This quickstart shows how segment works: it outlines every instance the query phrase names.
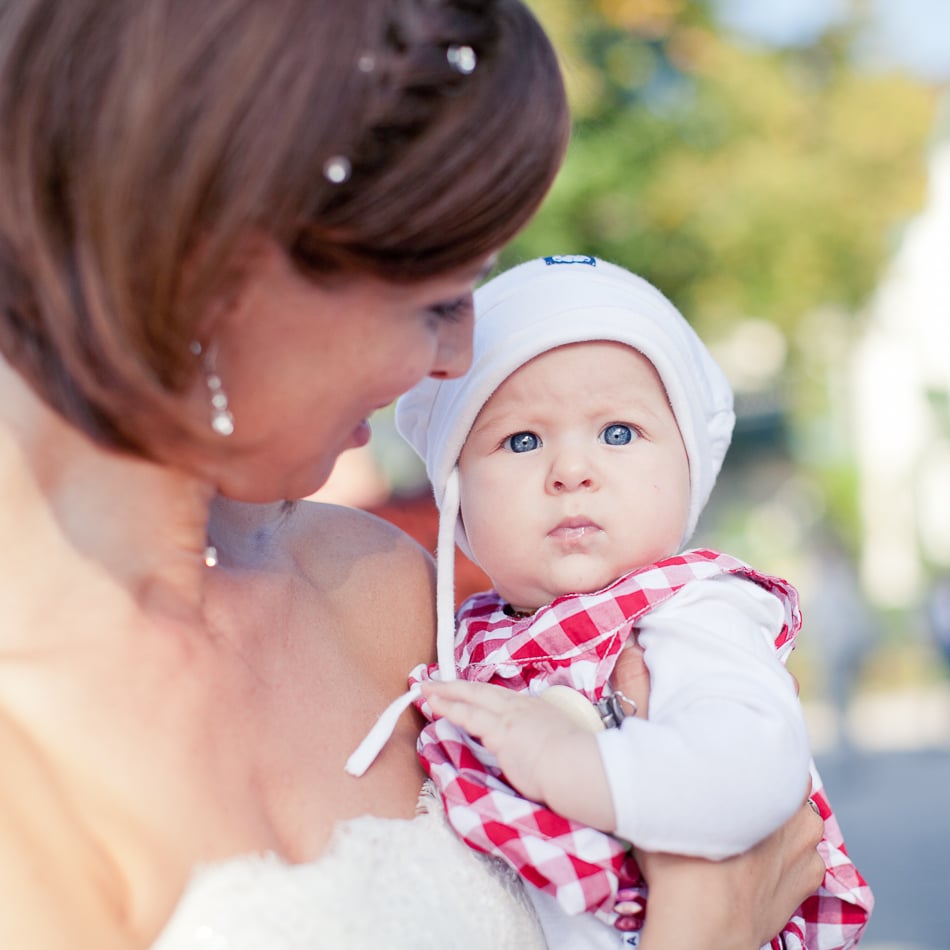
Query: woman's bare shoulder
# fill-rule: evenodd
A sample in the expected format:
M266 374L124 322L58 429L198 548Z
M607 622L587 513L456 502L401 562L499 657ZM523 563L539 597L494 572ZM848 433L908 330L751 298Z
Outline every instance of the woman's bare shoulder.
M0 713L0 761L4 762L4 781L0 783L0 885L4 909L0 916L0 947L29 947L38 950L66 950L77 946L77 935L82 935L82 945L113 950L127 950L136 944L123 927L122 894L115 868L92 843L69 804L69 797L55 771L48 767L24 733L7 717Z
M299 502L293 544L299 568L326 597L351 611L358 607L363 619L385 621L389 627L397 617L405 618L408 628L419 631L417 645L434 643L435 572L432 557L425 549L398 527L376 516L361 510L313 502Z
M297 557L309 568L326 568L334 564L352 568L369 561L379 568L377 558L387 561L387 572L413 571L428 575L433 572L432 557L416 541L395 525L363 510L313 501L297 502L294 531L294 546Z

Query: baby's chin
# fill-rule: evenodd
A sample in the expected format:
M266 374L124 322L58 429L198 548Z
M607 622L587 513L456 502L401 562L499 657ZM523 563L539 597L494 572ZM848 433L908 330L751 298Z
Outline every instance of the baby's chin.
M598 576L579 579L573 583L560 584L543 590L525 591L512 591L512 597L497 587L499 593L514 611L520 614L531 614L561 597L579 594L589 594L597 592L608 586L616 579L612 576L604 578Z

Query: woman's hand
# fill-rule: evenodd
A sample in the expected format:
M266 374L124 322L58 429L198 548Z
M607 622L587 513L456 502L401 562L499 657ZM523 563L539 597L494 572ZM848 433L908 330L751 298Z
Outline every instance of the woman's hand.
M701 946L708 950L758 950L779 932L805 898L817 889L824 875L824 862L816 850L823 831L823 821L807 801L784 826L746 853L718 863L668 854L637 852L635 856L649 884L649 904L639 950L684 950Z
M635 639L635 634L631 637L618 657L610 681L613 688L620 691L626 698L635 702L637 707L636 715L641 718L648 718L650 684L650 675L644 660L644 652Z

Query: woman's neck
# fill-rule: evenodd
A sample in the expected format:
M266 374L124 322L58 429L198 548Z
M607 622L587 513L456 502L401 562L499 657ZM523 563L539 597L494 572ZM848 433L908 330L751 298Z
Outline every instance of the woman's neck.
M0 563L4 564L4 599L23 623L5 624L0 641L8 649L7 635L29 636L36 646L44 628L66 632L84 626L83 605L89 605L88 620L105 632L119 613L182 619L201 611L205 567L203 561L211 487L179 471L101 448L56 415L0 360ZM71 619L66 630L60 625L67 611Z
M264 504L239 502L216 495L211 504L208 531L208 542L215 548L219 562L224 566L246 569L260 568L273 563L273 559L281 550L277 542L281 532L291 519L296 506L295 502L283 501Z

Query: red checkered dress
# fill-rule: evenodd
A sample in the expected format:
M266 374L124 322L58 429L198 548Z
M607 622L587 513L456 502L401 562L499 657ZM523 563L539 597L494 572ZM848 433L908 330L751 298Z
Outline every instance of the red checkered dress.
M634 571L597 593L562 596L527 619L514 619L504 612L504 603L494 591L474 595L461 606L455 657L460 678L534 692L558 683L574 688L593 702L601 700L621 649L643 614L668 600L689 582L729 574L743 575L776 595L785 607L786 621L774 644L784 660L790 652L801 623L797 593L786 581L761 574L737 559L713 551L694 550ZM592 912L606 923L626 929L632 924L615 911L619 891L627 901L634 890L643 904L647 889L626 842L553 813L543 805L523 798L507 783L492 754L446 719L436 718L422 699L417 703L429 722L419 737L419 757L442 794L449 822L469 846L506 860L527 881L554 896L567 914ZM874 901L869 888L846 853L840 831L813 765L814 798L825 820L825 834L820 847L827 869L821 889L804 903L771 946L791 950L830 950L855 946L866 924ZM436 666L413 670L413 682L430 677Z

